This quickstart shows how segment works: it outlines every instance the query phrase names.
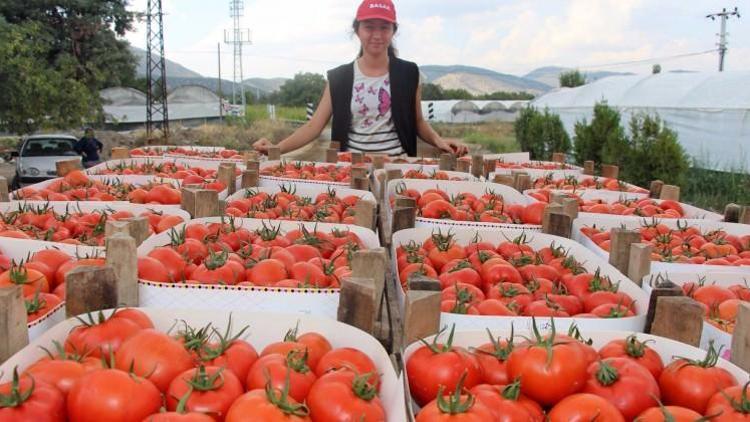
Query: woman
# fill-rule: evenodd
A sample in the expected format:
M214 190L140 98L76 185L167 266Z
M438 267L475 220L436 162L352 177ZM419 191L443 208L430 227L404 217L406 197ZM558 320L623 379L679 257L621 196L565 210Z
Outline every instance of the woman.
M462 155L468 153L468 148L455 140L441 138L423 118L421 104L420 74L416 64L397 58L391 41L397 29L396 12L391 0L364 0L359 7L353 28L361 43L360 55L353 62L328 71L328 82L316 111L310 121L278 144L282 153L293 151L316 139L332 117L332 139L340 142L342 151L381 153L393 156L402 155L417 156L417 136L444 152ZM265 153L272 144L266 139L261 139L252 145L257 151Z

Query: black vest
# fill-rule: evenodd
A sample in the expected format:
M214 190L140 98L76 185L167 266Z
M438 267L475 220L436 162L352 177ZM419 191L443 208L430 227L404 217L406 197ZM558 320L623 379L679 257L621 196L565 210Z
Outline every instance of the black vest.
M391 87L391 109L393 122L402 147L408 156L416 156L417 148L416 109L416 95L419 82L419 69L415 63L391 57L389 67L389 75ZM352 62L328 71L328 80L332 103L333 114L332 121L332 140L340 142L340 151L348 151L348 137L352 119L351 110L351 105L354 75L354 63Z

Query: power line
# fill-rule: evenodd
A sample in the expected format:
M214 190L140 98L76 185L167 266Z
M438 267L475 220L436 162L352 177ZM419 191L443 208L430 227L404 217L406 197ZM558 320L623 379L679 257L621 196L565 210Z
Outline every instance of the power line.
M585 66L581 66L582 69L588 69L608 67L618 67L627 65L642 64L646 64L659 61L665 61L688 57L703 55L713 53L717 51L717 49L704 50L706 51L689 53L667 56L644 59L629 61Z

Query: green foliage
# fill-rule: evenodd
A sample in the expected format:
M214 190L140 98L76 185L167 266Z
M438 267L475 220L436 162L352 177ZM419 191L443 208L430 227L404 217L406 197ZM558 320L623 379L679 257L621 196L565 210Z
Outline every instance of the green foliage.
M463 137L464 142L470 145L476 145L486 152L493 153L502 153L519 151L520 147L516 141L512 136L497 136L481 133L470 133Z
M463 89L451 89L445 90L439 85L425 82L422 86L422 100L427 101L452 100L494 100L498 101L509 100L530 100L534 98L534 95L524 92L512 92L498 91L490 94L474 95Z
M740 168L721 171L700 168L701 163L696 163L688 170L684 183L681 187L681 197L683 201L690 203L701 208L713 210L722 214L725 206L730 203L743 204L750 204L750 176L745 169Z
M521 111L515 122L514 127L516 138L522 150L529 152L532 159L539 160L550 160L553 152L562 152L566 153L570 151L571 145L569 138L558 115L549 112L546 108L543 113L532 107L528 107Z
M297 73L293 79L287 81L282 85L278 94L278 101L281 105L288 106L294 106L303 107L308 103L317 103L319 100L324 90L326 82L322 74L311 73Z
M441 86L436 84L428 83L423 83L421 87L421 94L422 100L429 101L434 101L445 100L445 94Z
M629 149L628 142L621 124L619 112L608 106L606 102L596 103L593 111L594 117L589 125L585 119L576 123L574 127L574 154L577 162L581 164L585 161L590 160L602 164L611 164L622 166Z
M570 70L572 71L562 72L559 76L559 82L561 87L568 87L572 88L580 86L586 84L586 80L584 75L578 70Z
M668 184L683 185L690 163L688 157L678 140L677 134L666 126L658 116L641 115L632 117L630 123L630 147L625 157L623 175L626 180L640 186L647 186L652 180L659 179Z

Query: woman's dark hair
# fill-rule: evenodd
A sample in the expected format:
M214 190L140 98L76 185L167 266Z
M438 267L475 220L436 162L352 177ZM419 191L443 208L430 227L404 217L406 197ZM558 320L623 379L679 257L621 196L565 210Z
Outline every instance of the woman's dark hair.
M393 58L397 58L398 50L394 46L393 41L388 47L387 53L389 57ZM361 22L355 19L352 24L352 28L355 35L357 33ZM394 35L398 29L398 24L392 22ZM363 55L363 51L360 46L360 50L357 57L361 57Z

